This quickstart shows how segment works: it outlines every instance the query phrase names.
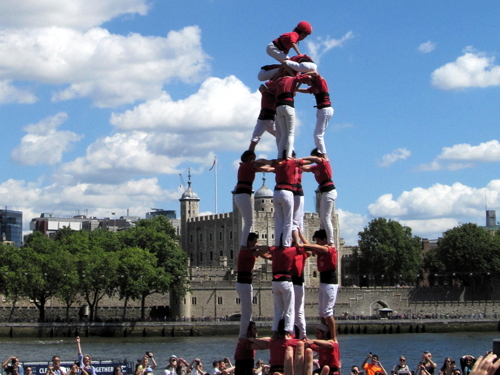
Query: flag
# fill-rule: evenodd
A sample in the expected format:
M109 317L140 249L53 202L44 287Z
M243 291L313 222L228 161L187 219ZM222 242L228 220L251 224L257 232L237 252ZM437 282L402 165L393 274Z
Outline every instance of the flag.
M216 163L216 157L215 155L213 164L212 167L208 170L210 171L215 167Z

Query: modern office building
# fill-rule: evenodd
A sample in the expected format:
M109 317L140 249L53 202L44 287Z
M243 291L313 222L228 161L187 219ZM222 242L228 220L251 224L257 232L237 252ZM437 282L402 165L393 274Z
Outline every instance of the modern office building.
M7 207L4 209L0 209L0 234L2 242L7 241L13 242L15 247L21 247L22 243L22 212L20 211L8 210Z

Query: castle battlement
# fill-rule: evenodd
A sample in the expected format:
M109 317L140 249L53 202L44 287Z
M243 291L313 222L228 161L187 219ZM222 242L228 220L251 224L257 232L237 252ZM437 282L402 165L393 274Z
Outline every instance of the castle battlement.
M190 218L186 221L191 222L200 222L216 220L230 219L232 217L232 213L222 213L220 214L213 214L209 215L199 216L192 218Z

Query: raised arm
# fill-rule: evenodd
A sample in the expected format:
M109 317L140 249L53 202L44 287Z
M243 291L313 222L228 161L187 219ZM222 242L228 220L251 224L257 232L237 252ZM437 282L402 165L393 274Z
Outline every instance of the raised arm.
M80 342L80 337L78 336L77 335L76 339L78 354L80 357L82 354L82 352Z

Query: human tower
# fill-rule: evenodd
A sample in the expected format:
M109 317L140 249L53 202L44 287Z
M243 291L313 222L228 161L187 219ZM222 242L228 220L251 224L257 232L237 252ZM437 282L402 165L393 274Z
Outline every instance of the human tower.
M337 273L337 263L338 259L331 216L337 194L332 179L332 172L324 140L324 133L333 114L326 80L319 74L317 66L310 57L299 52L298 43L312 33L312 26L306 21L301 21L292 32L282 34L266 47L267 54L280 63L262 66L257 78L265 83L258 88L262 96L260 112L251 139L249 149L242 154L234 196L235 203L242 215L243 225L238 262L238 273L236 287L241 303L241 319L238 344L235 355L237 373L246 374L253 365L254 349L270 349L271 373L283 371L284 354L287 346L294 346L302 340L319 353L320 367L328 366L331 373L339 370L340 362L334 315L334 307L338 288ZM274 172L276 180L273 197L275 224L274 246L258 246L258 234L250 232L253 222L251 199L252 187L256 172ZM251 322L253 292L252 283L255 261L258 256L271 260L273 275L272 283L274 312L272 328L273 336L269 339L257 339L255 323ZM309 157L297 158L294 150L295 132L295 117L294 100L297 92L313 94L316 101L317 114L313 138L316 146ZM307 339L304 306L304 270L306 258L314 254L317 258L317 266L320 276L318 310L321 323L316 329L316 340ZM303 235L304 197L301 184L303 172L312 172L318 184L321 193L320 208L320 228L314 233L312 245ZM265 131L276 137L277 157L271 160L263 159L256 160L255 149ZM292 48L298 55L291 57L287 56ZM304 83L308 88L299 88Z

